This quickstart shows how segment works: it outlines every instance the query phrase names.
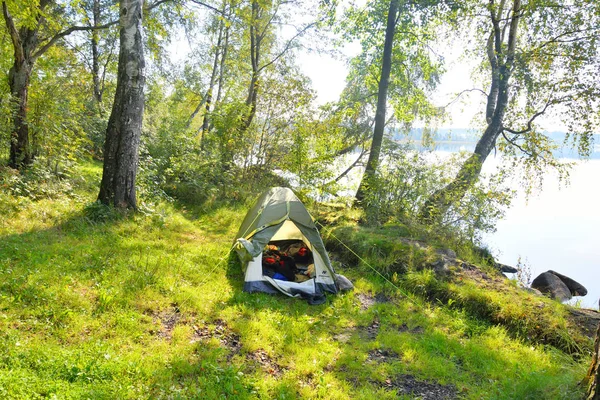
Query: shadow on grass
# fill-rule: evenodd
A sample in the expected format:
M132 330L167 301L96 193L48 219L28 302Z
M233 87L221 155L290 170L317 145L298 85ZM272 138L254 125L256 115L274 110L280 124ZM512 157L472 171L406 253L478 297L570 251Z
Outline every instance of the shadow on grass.
M104 281L111 281L112 289L117 289L133 298L135 294L154 282L157 264L149 263L146 253L150 245L137 238L132 238L132 220L136 218L134 214L103 210L99 211L99 206L92 205L74 214L57 224L46 228L0 236L0 294L7 295L24 305L44 305L52 298L60 294L61 290L57 285L96 282L96 288Z

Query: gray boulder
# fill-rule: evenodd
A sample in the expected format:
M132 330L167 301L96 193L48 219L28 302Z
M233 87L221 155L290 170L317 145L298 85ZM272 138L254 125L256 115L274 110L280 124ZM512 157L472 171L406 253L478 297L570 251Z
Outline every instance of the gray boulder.
M534 279L530 287L536 289L545 294L549 294L551 298L557 299L560 301L564 301L568 300L572 298L571 292L565 283L557 276L550 272L544 272Z
M573 296L583 296L587 295L588 291L584 286L572 279L568 277L554 271L550 270L548 272L558 277L568 288Z
M517 273L518 271L518 269L514 267L507 265L499 263L495 263L496 266L501 272L506 273Z

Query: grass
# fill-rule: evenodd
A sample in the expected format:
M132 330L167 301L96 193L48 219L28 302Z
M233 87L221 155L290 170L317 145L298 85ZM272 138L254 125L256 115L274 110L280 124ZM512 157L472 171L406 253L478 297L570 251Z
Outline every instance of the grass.
M406 291L419 294L431 301L447 306L447 308L463 310L472 316L488 323L502 325L512 336L537 345L550 345L576 357L585 357L590 354L592 342L569 316L565 306L548 298L535 295L518 287L515 281L506 280L497 270L485 265L474 269L451 267L447 274L440 276L427 267L436 261L438 257L433 247L440 247L439 239L432 243L421 237L417 245L398 234L400 228L396 226L371 229L358 227L354 225L338 226L330 231L331 238L326 234L331 247L340 245L334 237L339 238L363 255L364 262L376 267L376 269L396 278L396 283ZM477 256L466 249L461 252L471 261L478 262ZM352 263L358 261L350 254L345 261ZM360 263L365 271L369 271L364 264ZM402 230L409 236L410 231Z
M335 399L412 398L425 389L444 391L465 399L572 399L582 395L578 382L584 377L587 360L576 360L556 348L531 341L459 304L433 300L426 292L416 305L362 266L338 268L357 285L354 292L328 297L328 303L318 306L280 296L242 293L242 273L228 252L247 207L243 205L206 208L160 203L151 214L119 215L92 204L100 174L98 166L85 164L80 170L82 179L71 196L35 200L3 194L0 200L0 398L114 399L319 398ZM412 251L404 244L394 245L372 232L356 230L361 240L348 241L361 256L387 267L399 258L408 270L433 256L427 251ZM423 272L413 272L422 281L428 279ZM396 227L387 232L387 237L402 230ZM468 287L474 297L479 288Z

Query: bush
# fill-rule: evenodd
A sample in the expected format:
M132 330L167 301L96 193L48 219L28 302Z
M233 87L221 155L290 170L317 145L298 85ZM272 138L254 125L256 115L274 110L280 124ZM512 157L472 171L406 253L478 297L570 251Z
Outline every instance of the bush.
M64 195L74 195L73 186L71 181L71 177L73 172L73 163L61 163L57 161L53 163L43 157L39 157L34 160L33 164L23 171L20 171L5 167L0 169L0 186L14 196L27 197L34 200L38 200L44 198L57 198Z
M431 152L421 152L413 150L407 145L388 143L385 149L383 161L375 178L371 181L364 201L367 225L380 225L390 222L399 222L416 221L417 214L431 194L440 189L450 182L460 165L462 155L458 154L446 160L436 160ZM514 191L508 190L504 183L504 175L498 174L482 178L463 198L453 204L443 221L429 228L438 232L446 232L448 236L454 236L460 241L479 242L481 232L494 232L496 221L502 218L514 195Z

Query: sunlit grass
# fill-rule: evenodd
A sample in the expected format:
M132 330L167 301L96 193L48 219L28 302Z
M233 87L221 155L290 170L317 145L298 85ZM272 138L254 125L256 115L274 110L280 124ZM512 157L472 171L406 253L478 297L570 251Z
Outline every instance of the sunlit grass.
M454 388L457 396L473 399L490 398L573 399L579 394L578 382L585 373L585 362L577 362L557 349L535 344L504 327L481 318L459 302L480 296L497 303L508 301L502 295L470 285L445 287L456 303L421 300L415 304L362 267L340 269L356 283L356 291L329 297L326 305L314 306L288 297L241 293L242 277L237 264L229 259L229 249L246 210L245 206L210 208L165 204L156 205L152 214L114 215L88 205L95 200L95 185L81 184L77 196L48 200L29 201L9 196L0 197L3 213L0 233L0 398L107 398L276 398L383 399L402 398L401 393L386 384L405 376ZM381 237L358 231L360 243L348 242L364 257L381 265L400 259L410 267L432 256L426 252L414 252L404 245L394 246ZM518 300L501 309L502 318L516 322L523 308ZM413 290L435 284L433 276L415 273ZM99 178L99 167L87 165L81 170L85 181ZM360 296L372 297L383 292L385 301L364 306ZM392 356L380 361L371 355L378 349ZM369 245L369 237L377 243L375 251Z

